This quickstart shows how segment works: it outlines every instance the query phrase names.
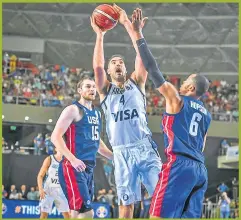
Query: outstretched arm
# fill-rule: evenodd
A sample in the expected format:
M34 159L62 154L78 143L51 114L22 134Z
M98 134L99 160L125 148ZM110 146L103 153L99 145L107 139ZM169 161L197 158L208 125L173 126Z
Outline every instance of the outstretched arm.
M100 98L103 99L107 93L107 89L109 85L109 81L107 79L106 72L104 68L105 63L104 56L104 50L103 46L104 36L105 32L103 31L97 26L93 17L90 18L91 21L91 25L96 34L96 42L94 50L93 61L93 67L95 78L96 85L98 93L100 94Z
M145 84L147 77L147 72L140 56L140 55L136 42L134 30L133 30L131 21L129 20L127 15L125 11L121 8L115 4L114 3L114 8L119 14L119 22L124 26L132 41L132 43L135 49L136 53L135 65L135 69L134 73L132 73L131 77L140 87L143 92L145 92ZM146 17L142 19L141 24L142 28L144 27L145 23L148 18Z
M141 9L137 9L133 11L132 20L132 27L134 31L134 35L142 61L145 67L148 72L151 79L155 86L161 94L165 97L166 101L166 109L168 113L176 113L180 111L182 105L182 101L175 87L170 83L166 81L165 80L162 73L158 67L157 63L151 52L143 35L142 31L141 22L143 18L142 17L142 13Z

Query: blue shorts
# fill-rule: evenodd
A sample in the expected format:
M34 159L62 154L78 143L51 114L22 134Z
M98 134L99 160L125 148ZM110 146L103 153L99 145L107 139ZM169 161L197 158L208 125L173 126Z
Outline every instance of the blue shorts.
M132 204L136 201L141 201L141 184L142 182L148 192L149 196L152 196L159 178L159 174L161 171L162 164L161 159L157 151L153 146L153 145L148 138L142 140L132 144L121 146L117 146L113 147L114 162L115 174L115 179L117 191L119 205L128 205Z
M94 192L93 170L94 169L86 169L86 171L82 172L77 172L68 161L64 160L64 161L60 163L59 170L58 169L59 181L62 189L68 201L69 206L70 210L74 210L79 212L82 213L89 211L92 209L92 200Z
M174 159L173 162L170 161L164 164L161 172L159 178L159 180L154 193L150 209L150 215L163 218L201 218L202 214L202 205L204 197L207 187L207 171L205 165L202 163L188 158L183 156L177 156L173 155Z

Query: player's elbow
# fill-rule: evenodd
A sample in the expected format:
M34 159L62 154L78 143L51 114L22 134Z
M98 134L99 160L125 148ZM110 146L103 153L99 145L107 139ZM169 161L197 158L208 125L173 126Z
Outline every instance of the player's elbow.
M56 147L56 142L58 139L58 134L55 132L53 132L51 136L51 141Z

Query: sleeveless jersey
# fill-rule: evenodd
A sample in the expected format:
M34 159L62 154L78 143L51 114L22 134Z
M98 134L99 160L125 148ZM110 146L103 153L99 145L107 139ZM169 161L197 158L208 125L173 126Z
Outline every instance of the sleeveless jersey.
M113 147L121 145L125 145L139 141L143 139L151 136L151 132L148 126L146 114L146 100L145 96L139 89L133 80L129 79L125 82L123 90L122 89L111 83L108 93L103 101L102 100L101 106L105 115L106 123L106 130L110 143Z
M50 155L51 161L51 163L48 169L47 174L45 178L44 185L44 189L56 187L60 187L59 181L58 174L59 163L54 156L55 155Z
M175 159L176 155L180 155L188 157L201 162L204 162L204 156L202 152L203 149L204 139L211 122L211 114L207 111L202 102L191 97L186 96L182 96L183 102L183 107L180 112L176 114L172 114L164 113L162 121L162 126L164 134L164 141L165 151L168 161L172 161Z
M70 125L65 134L66 144L69 150L79 159L85 161L85 164L91 168L95 167L96 156L99 146L100 139L101 123L101 116L100 111L94 109L90 110L76 101L76 102L72 103L77 106L79 109L83 111L83 116L81 120L77 122L74 122Z

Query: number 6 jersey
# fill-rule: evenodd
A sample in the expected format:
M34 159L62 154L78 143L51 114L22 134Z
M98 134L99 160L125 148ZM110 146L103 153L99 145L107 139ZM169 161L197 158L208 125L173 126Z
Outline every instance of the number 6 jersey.
M197 160L204 163L204 156L202 152L204 147L204 139L211 122L211 114L207 111L202 102L191 97L186 96L182 96L183 106L179 113L173 114L164 113L162 121L162 127L164 134L164 139L165 153L169 162L175 160L176 155L180 155L188 157L192 159Z
M135 83L130 79L125 82L123 90L122 89L111 83L108 93L103 101L102 100L101 106L105 115L106 123L106 130L110 143L112 147L134 143L143 139L151 136L151 132L148 127L147 119L146 114L146 100L145 96L139 89Z
M76 101L76 102L72 103L77 106L79 110L83 112L83 116L81 120L76 122L72 122L72 123L66 131L65 136L66 145L71 152L73 154L79 159L85 162L85 164L91 168L95 167L96 156L99 146L100 139L101 123L101 112L95 109L90 110Z

